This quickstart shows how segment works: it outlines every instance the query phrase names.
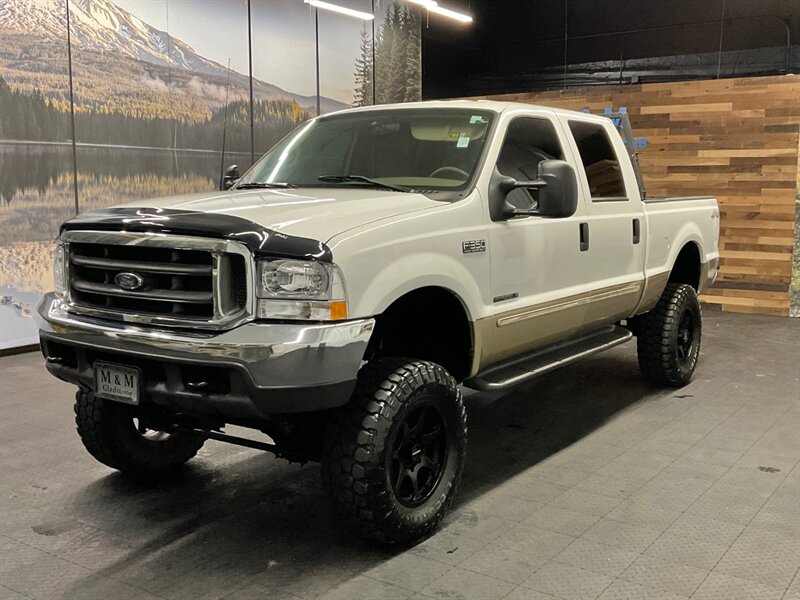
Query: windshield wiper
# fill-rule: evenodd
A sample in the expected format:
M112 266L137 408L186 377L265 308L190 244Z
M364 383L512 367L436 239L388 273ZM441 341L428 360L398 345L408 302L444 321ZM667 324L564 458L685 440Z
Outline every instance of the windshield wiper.
M258 189L281 188L288 188L295 187L291 184L282 182L247 182L245 183L237 184L234 189Z
M384 183L367 177L362 175L324 175L317 178L321 181L333 183L352 182L356 182L365 183L377 187L405 193L414 192L411 188Z

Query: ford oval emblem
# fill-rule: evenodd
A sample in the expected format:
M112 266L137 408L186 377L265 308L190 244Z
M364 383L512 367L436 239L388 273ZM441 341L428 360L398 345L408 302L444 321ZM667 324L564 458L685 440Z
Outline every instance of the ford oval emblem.
M121 272L115 276L114 281L117 287L123 290L130 291L134 291L142 288L144 284L144 280L142 276L136 273L128 272Z

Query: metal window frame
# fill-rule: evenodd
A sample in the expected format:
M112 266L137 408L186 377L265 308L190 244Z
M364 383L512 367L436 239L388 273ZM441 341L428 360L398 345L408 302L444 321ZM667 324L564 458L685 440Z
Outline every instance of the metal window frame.
M615 127L619 132L625 143L626 148L634 170L641 200L645 201L645 188L639 162L638 153L635 146L632 130L628 113L624 111L612 112L604 113L603 116L613 119L619 119L619 126Z

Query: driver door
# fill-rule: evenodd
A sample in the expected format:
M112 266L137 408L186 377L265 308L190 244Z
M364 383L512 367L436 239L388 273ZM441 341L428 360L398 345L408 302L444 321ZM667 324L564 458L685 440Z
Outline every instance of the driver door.
M580 227L585 215L584 196L580 193L576 214L566 218L520 217L490 223L492 311L491 327L487 327L488 343L484 350L481 362L486 365L526 352L579 331L583 325L586 308L584 300L590 265L588 252L581 250ZM569 146L563 142L561 125L552 114L543 111L541 116L514 116L509 123L497 163L500 173L519 179L536 179L539 161L551 158L567 160L574 164ZM536 205L536 191L516 189L507 198L518 209Z

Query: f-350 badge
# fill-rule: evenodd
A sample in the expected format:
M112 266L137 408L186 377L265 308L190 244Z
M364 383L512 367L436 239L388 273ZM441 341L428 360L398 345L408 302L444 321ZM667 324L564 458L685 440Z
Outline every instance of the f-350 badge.
M471 240L469 241L462 241L462 253L467 254L471 253L486 252L486 240Z

